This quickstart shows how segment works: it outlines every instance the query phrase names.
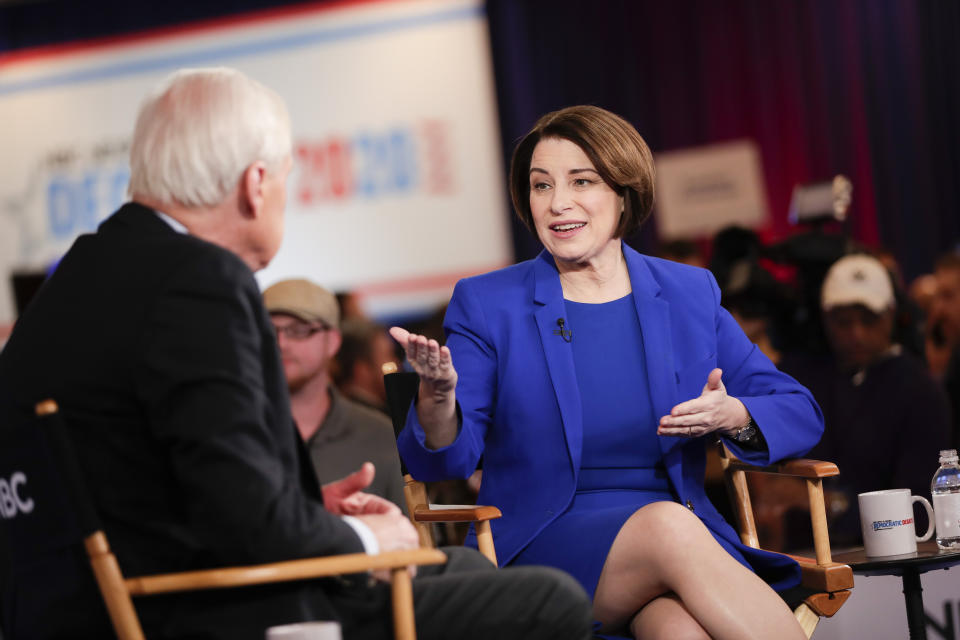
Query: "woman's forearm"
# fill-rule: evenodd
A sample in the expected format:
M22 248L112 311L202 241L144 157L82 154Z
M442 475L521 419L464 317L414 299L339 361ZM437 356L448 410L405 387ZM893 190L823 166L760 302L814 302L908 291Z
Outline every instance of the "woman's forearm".
M417 415L425 434L425 445L431 449L437 449L445 447L453 443L458 433L458 425L455 392L431 389L429 385L421 382L417 405Z

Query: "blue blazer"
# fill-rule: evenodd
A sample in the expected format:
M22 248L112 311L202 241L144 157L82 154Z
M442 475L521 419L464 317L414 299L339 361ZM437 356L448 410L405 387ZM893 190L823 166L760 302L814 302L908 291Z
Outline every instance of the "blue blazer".
M498 505L504 516L492 523L500 563L506 564L547 525L568 507L575 493L581 457L582 411L571 345L554 333L566 313L558 272L551 254L544 251L535 259L458 282L443 323L459 378L456 391L461 423L457 439L444 449L428 450L413 406L397 444L411 473L422 482L470 475L483 454L484 473L478 503ZM802 455L818 442L823 430L823 417L811 394L795 380L777 370L720 305L720 292L711 274L706 270L644 256L623 245L644 345L650 388L637 391L649 395L655 416L667 415L677 403L699 396L712 368L721 367L727 392L744 402L767 441L768 451L746 451L727 441L734 454L747 462L762 464ZM800 570L784 556L748 549L718 513L704 492L706 438L658 437L662 455L677 500L692 509L713 533L740 549L756 572L778 589L797 583Z

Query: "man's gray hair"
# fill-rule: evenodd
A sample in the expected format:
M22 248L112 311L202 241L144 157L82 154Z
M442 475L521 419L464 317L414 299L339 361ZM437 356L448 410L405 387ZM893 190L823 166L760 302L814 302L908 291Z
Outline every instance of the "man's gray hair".
M238 71L227 68L184 69L174 73L144 99L137 117L130 153L130 195L150 198L163 203L174 203L189 207L214 206L222 202L240 180L246 168L258 160L264 162L269 170L277 169L291 153L291 132L289 115L283 101L276 93Z

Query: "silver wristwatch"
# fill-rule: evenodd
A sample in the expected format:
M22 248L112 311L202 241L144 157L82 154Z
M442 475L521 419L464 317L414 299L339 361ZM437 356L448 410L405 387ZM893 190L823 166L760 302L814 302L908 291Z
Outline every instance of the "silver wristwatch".
M741 427L732 437L732 440L739 443L745 443L755 438L758 432L758 428L752 417L746 426Z

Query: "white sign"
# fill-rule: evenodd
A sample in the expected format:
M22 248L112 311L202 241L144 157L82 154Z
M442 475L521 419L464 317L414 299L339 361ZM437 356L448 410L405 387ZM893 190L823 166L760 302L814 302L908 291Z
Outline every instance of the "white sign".
M763 225L767 220L767 202L759 151L753 142L745 140L662 153L656 155L656 219L659 236L664 240L691 239L711 235L727 226L736 225L752 228Z
M372 314L405 311L444 302L457 278L508 264L511 254L486 18L480 0L373 1L352 6L299 8L262 14L60 54L0 58L0 171L0 324L13 318L8 273L14 268L43 269L60 257L79 233L90 231L125 200L128 177L127 154L136 111L142 96L171 71L183 67L226 65L237 68L276 90L287 102L293 120L295 167L290 179L285 242L273 264L257 276L263 286L285 277L307 277L332 289L356 289Z

